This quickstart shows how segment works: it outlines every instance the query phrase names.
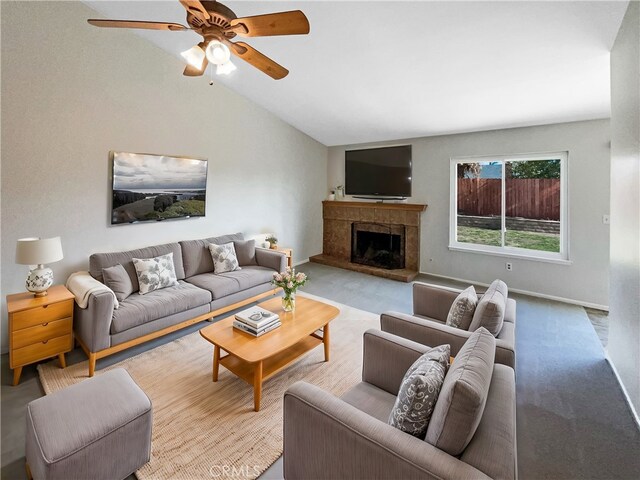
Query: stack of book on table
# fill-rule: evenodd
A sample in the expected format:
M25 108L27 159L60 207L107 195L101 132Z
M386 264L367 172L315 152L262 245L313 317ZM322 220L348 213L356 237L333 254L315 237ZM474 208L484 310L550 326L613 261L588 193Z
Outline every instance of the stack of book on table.
M254 336L258 337L281 326L281 322L278 315L262 308L257 305L236 314L233 324L234 328L241 330Z

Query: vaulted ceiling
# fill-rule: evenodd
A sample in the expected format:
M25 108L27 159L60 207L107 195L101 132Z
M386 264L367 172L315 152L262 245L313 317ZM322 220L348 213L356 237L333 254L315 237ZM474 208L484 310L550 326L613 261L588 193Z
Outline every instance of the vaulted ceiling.
M260 105L327 146L562 122L608 117L610 113L609 55L628 2L493 2L307 1L287 2L265 1L233 1L225 2L239 17L300 8L308 16L312 32L306 36L251 38L247 42L291 71L284 80L275 81L237 58L238 69L229 76L214 76L216 80ZM141 2L99 1L85 2L106 18L163 21L185 23L185 11L177 1ZM194 32L166 32L130 30L176 56L201 40ZM197 78L184 78L185 89L193 82L209 82L208 75Z

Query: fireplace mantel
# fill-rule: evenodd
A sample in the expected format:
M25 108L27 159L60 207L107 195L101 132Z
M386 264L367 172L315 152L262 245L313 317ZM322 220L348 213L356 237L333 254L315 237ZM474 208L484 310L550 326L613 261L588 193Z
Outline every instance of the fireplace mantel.
M424 204L400 203L386 203L339 201L323 201L323 253L310 258L310 261L353 270L393 279L409 282L418 274L420 262L420 220L422 214L428 206ZM392 270L351 263L352 223L366 222L384 225L401 225L405 227L405 268Z
M332 201L326 200L321 203L323 203L323 207L328 205L349 208L385 209L396 210L401 210L422 212L426 210L427 206L426 204L398 203L368 202L340 201Z

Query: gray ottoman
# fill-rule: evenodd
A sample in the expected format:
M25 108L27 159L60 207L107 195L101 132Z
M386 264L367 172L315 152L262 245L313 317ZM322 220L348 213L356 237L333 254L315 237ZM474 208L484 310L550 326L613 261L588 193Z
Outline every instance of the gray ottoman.
M152 406L150 400L124 369L115 369L31 402L27 407L26 451L27 467L35 479L93 479L117 480L125 478L150 460L152 420Z

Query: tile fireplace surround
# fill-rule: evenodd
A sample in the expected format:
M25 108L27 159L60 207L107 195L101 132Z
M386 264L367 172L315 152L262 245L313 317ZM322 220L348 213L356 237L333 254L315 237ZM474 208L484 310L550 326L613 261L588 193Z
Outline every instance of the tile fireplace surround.
M412 281L418 273L420 262L420 222L422 214L428 206L424 204L394 203L352 202L348 201L323 201L323 253L309 258L313 262L348 269L406 282ZM388 269L352 262L352 248L353 224L369 224L376 225L391 232L404 227L404 258L405 268L399 269Z

